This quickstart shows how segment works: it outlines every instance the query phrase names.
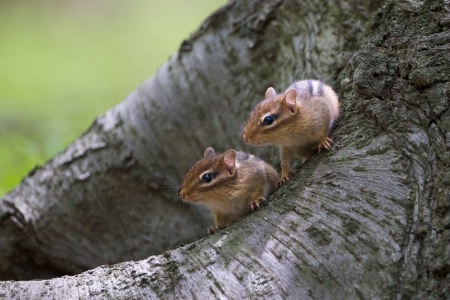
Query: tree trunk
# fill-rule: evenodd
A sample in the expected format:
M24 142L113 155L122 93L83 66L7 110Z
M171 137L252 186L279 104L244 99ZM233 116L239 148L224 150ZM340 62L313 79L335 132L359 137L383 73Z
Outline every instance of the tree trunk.
M449 297L450 245L450 109L450 9L447 1L403 1L388 4L369 18L376 5L359 1L255 1L233 1L207 20L198 32L182 44L178 53L124 102L100 117L86 133L43 167L34 171L0 202L0 265L4 271L2 277L24 279L75 273L100 265L153 256L144 260L100 267L75 276L24 282L0 281L0 298L112 298L282 298L305 299L404 298ZM245 147L239 140L239 126L269 85L284 90L293 80L303 78L319 78L333 85L340 95L342 115L334 129L335 150L319 154L307 161L293 180L275 192L266 207L218 233L185 246L175 246L197 240L204 235L210 221L203 210L183 205L176 197L176 191L184 174L208 145L223 150L234 147L256 153L277 164L276 150Z

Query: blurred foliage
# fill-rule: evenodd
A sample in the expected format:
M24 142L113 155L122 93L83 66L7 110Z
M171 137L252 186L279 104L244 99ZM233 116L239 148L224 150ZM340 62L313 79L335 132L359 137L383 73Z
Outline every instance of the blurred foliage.
M144 80L152 75L178 48L183 40L196 30L205 18L227 1L223 0L147 0L123 1L119 0L11 1L0 1L0 196L18 184L22 177L37 164L43 164L87 129L95 117L121 101Z

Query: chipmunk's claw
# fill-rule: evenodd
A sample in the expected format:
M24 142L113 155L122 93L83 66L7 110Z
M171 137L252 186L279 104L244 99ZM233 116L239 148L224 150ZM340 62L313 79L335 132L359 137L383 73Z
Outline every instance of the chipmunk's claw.
M297 171L295 170L291 170L286 174L282 175L282 176L278 184L278 187L280 187L291 180L294 175L295 175Z
M333 150L332 149L333 140L328 137L320 144L319 143L318 150L319 154L321 150L323 148L329 151Z
M259 208L266 200L264 197L259 197L258 199L254 200L253 199L250 203L250 207L252 211L253 211Z
M278 187L280 187L289 181L290 181L290 177L289 175L287 176L282 176L278 184Z
M227 226L218 225L216 226L212 226L207 229L208 233L209 234L213 234L219 230L220 230L226 227Z

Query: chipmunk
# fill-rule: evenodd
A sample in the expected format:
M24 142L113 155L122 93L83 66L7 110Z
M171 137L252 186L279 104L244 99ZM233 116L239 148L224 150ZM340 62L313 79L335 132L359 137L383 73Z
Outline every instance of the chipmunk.
M292 175L291 164L292 159L297 156L302 164L311 154L314 150L324 148L331 151L332 140L328 137L330 129L339 115L339 108L338 97L331 87L317 80L302 80L294 83L283 93L277 94L274 88L270 87L266 90L265 99L257 105L251 113L240 138L246 143L258 145L278 144L280 151L282 175L280 184L287 182Z
M210 209L214 216L215 221L215 225L208 228L208 233L212 233L227 226L258 208L266 199L266 197L276 189L278 180L278 172L271 166L258 157L250 154L231 149L221 154L216 154L213 148L210 147L205 150L203 159L199 160L188 172L178 192L178 196L185 202L204 204Z

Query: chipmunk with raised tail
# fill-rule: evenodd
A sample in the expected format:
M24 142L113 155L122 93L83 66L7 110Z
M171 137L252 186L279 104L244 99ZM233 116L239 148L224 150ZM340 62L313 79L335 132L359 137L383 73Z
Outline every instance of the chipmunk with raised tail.
M210 209L214 216L215 224L208 229L208 233L212 233L229 225L233 222L243 217L259 207L276 188L279 176L277 171L271 166L258 157L250 154L231 149L221 154L216 154L213 148L210 147L205 150L203 158L196 163L188 172L177 194L183 201L198 204L204 204Z
M241 135L241 139L247 143L257 145L278 145L280 150L282 174L280 184L284 183L289 180L292 174L291 165L292 160L296 156L302 164L311 154L314 150L324 148L331 151L332 141L329 137L329 132L339 114L339 104L337 95L329 86L320 81L314 80L302 80L294 83L283 93L277 94L274 88L270 87L266 91L264 100L257 105L251 113Z

